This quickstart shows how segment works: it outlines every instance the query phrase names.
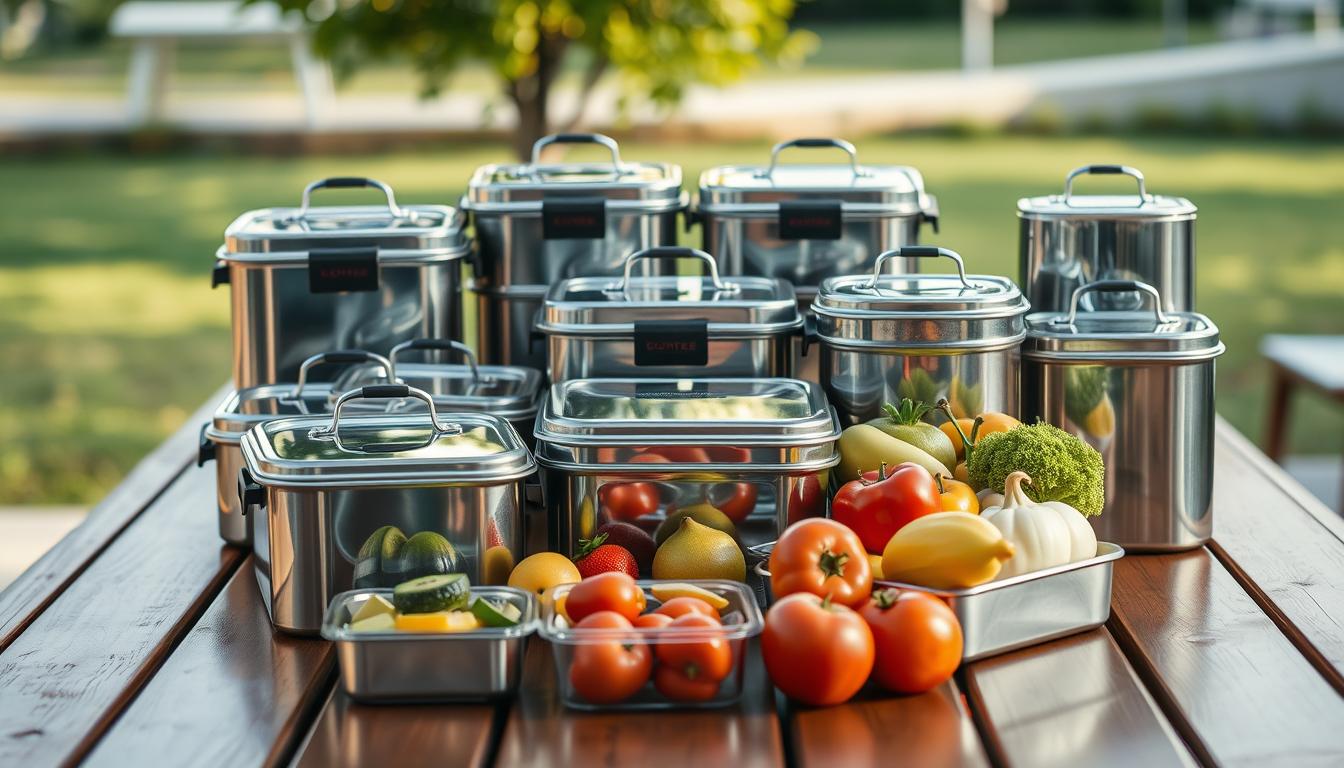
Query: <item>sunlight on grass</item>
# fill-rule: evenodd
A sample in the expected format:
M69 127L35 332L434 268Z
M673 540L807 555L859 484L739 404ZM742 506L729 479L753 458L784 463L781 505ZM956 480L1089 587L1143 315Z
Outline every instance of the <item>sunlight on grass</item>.
M225 329L229 327L227 293L212 290L207 283L196 277L183 277L156 266L136 263L122 263L113 268L96 265L38 267L29 269L0 269L0 319L5 325L45 334L102 333L153 336L174 332L184 327L211 327ZM7 311L6 307L23 307L23 311Z

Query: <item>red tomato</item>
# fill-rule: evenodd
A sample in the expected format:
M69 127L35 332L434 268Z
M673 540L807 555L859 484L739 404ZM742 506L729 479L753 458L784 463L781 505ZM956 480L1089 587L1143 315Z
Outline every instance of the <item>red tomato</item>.
M693 636L692 640L680 641L666 639L655 646L655 655L660 664L674 668L689 679L721 680L727 676L732 668L732 649L723 635L723 630L719 620L702 614L691 613L675 618L669 626L669 630L685 631Z
M868 625L858 613L844 606L832 603L810 594L792 594L778 601L767 612L761 642L761 649L767 670L775 685L788 696L813 706L827 706L845 702L863 686L872 670L874 662L874 639Z
M901 693L920 693L941 685L950 678L960 664L963 650L963 636L957 616L944 602L928 594L911 590L884 589L877 591L860 612L872 632L877 649L874 677L885 689Z
M932 475L921 466L908 462L897 465L889 474L867 471L861 480L850 481L841 488L832 501L831 517L847 526L856 532L868 552L881 553L896 532L913 519L943 510L938 488Z
M686 445L666 445L646 448L634 458L639 459L640 456L654 458L665 463L688 464L700 464L711 463L711 458L706 448L700 446Z
M769 561L772 591L778 597L800 592L828 598L837 603L848 606L858 606L867 600L872 586L871 566L864 548L855 533L836 521L824 518L810 518L789 526L775 543Z
M654 674L654 683L656 688L662 695L671 700L685 702L702 702L711 700L718 693L722 680L695 679L687 677L675 668L667 666L658 666Z
M586 617L576 625L576 629L609 630L630 630L630 635L581 643L575 646L568 679L578 695L586 701L596 704L611 704L625 700L639 691L649 679L652 669L652 656L647 645L637 640L632 624L624 617L612 611L601 611Z
M697 597L683 596L672 598L662 604L659 608L655 609L655 613L666 615L673 618L678 618L689 613L696 613L713 618L717 621L720 617L719 612L707 602Z
M659 629L664 628L673 622L673 617L662 613L650 613L643 614L635 618L632 623L636 628L645 629Z
M660 497L657 486L650 482L640 481L607 483L600 488L598 494L600 508L606 520L631 521L659 511Z
M803 519L822 516L825 511L825 496L822 485L821 477L817 475L808 475L801 478L794 479L790 493L786 513L786 521L790 525Z
M735 523L740 523L748 517L756 508L758 493L755 485L747 482L716 484L709 489L708 496L708 503L721 511L731 520Z
M572 622L580 622L587 616L604 611L611 611L620 615L628 621L632 621L642 613L646 604L644 592L630 575L622 572L610 571L585 578L569 590L564 607Z

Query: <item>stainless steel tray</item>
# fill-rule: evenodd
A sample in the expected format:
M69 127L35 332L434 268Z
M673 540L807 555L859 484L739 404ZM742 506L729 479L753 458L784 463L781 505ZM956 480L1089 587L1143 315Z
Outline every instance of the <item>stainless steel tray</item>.
M370 589L342 592L332 600L321 629L322 637L334 643L341 672L341 688L352 698L366 702L402 703L417 702L478 700L510 696L516 692L521 676L525 641L537 628L537 602L530 593L510 587L474 587L470 589L471 599L482 597L514 604L522 613L520 623L515 627L482 629L459 633L354 632L345 628L350 618L374 594L390 597L391 589Z
M942 598L952 607L961 624L964 638L963 661L969 662L1099 627L1108 619L1110 611L1113 562L1126 554L1119 545L1098 541L1098 553L1095 557L961 590L940 590L888 580L877 580L874 587L890 587L922 591ZM773 601L769 580L768 558L772 544L753 548L753 554L765 556L756 565L754 573L761 581L757 594L768 603Z

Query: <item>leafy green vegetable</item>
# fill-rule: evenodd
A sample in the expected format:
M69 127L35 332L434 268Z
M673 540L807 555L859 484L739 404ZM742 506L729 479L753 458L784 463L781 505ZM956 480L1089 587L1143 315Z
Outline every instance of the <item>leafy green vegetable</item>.
M884 404L883 410L887 417L897 425L914 425L920 423L920 419L934 408L922 402L916 402L908 398L903 398L898 406L890 403Z
M1014 471L1025 471L1033 480L1025 492L1035 502L1058 501L1068 504L1089 517L1101 514L1105 501L1104 478L1105 467L1100 453L1078 438L1052 425L1041 424L1020 426L1007 431L986 435L977 442L967 461L968 476L973 486L1003 492L1006 477Z
M909 372L909 376L900 380L896 387L897 393L903 399L907 398L916 402L934 402L939 399L939 391L942 385L934 379L925 369L915 368Z
M1083 426L1086 422L1088 414L1106 397L1108 387L1107 370L1104 366L1069 366L1066 371L1064 401L1066 415L1076 425Z

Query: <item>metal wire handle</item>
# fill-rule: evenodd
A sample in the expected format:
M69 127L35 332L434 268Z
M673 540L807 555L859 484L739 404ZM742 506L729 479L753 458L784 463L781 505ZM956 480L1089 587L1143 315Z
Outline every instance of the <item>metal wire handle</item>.
M944 257L952 260L956 265L958 277L963 287L968 290L975 290L975 286L967 281L962 257L956 252L945 248L930 246L907 246L886 251L877 256L872 276L866 285L862 286L865 290L871 290L876 288L882 273L883 263L892 258L925 258Z
M860 167L857 160L857 150L853 144L842 139L832 138L800 138L778 143L772 148L770 166L758 176L765 177L771 177L778 164L778 158L782 151L789 148L835 148L843 150L849 156L851 171L854 176L864 176L868 175L866 170Z
M737 293L741 286L732 282L725 282L720 279L717 264L711 255L702 250L679 246L655 246L638 251L629 255L625 262L621 283L611 285L607 291L626 293L635 261L651 258L680 258L697 259L706 265L708 274L716 291L727 293Z
M1146 190L1145 178L1142 172L1135 168L1129 166L1112 164L1094 164L1075 168L1067 175L1065 184L1064 201L1065 205L1070 205L1074 180L1080 175L1128 175L1137 181L1140 207L1151 200Z
M1160 294L1154 286L1140 281L1128 280L1100 280L1079 287L1073 291L1070 302L1070 309L1067 317L1055 317L1052 322L1057 325L1074 326L1083 294L1095 292L1118 292L1122 291L1143 293L1151 298L1156 324L1160 327L1177 322L1175 318L1170 318L1162 311Z
M312 193L320 189L357 188L371 188L381 190L385 196L389 214L394 218L401 219L406 217L406 213L397 205L394 193L390 186L380 181L371 178L361 177L331 177L309 183L303 190L300 209L292 218L298 220L306 219L311 203Z
M541 138L534 143L532 151L531 163L533 167L540 165L541 156L544 149L548 146L558 143L581 143L598 144L608 149L611 154L612 165L618 172L624 167L620 159L618 145L615 140L603 134L591 133L562 133L549 135Z
M433 399L428 393L420 389L401 384L389 385L369 385L342 394L337 400L334 406L330 423L323 427L315 427L308 432L311 438L336 437L341 413L346 402L357 399L400 399L408 397L414 397L423 401L427 407L432 429L435 435L452 435L463 434L461 424L440 422Z
M403 342L395 346L390 350L389 357L395 369L400 353L411 350L426 350L455 351L461 354L469 368L473 379L473 384L479 384L482 379L475 354L468 346L456 341L445 339L420 338Z
M378 354L362 350L336 350L314 355L304 360L300 367L295 387L291 395L291 399L300 400L302 392L307 381L310 369L320 364L352 364L364 362L370 362L380 365L383 369L388 382L395 382L394 365L389 359Z

